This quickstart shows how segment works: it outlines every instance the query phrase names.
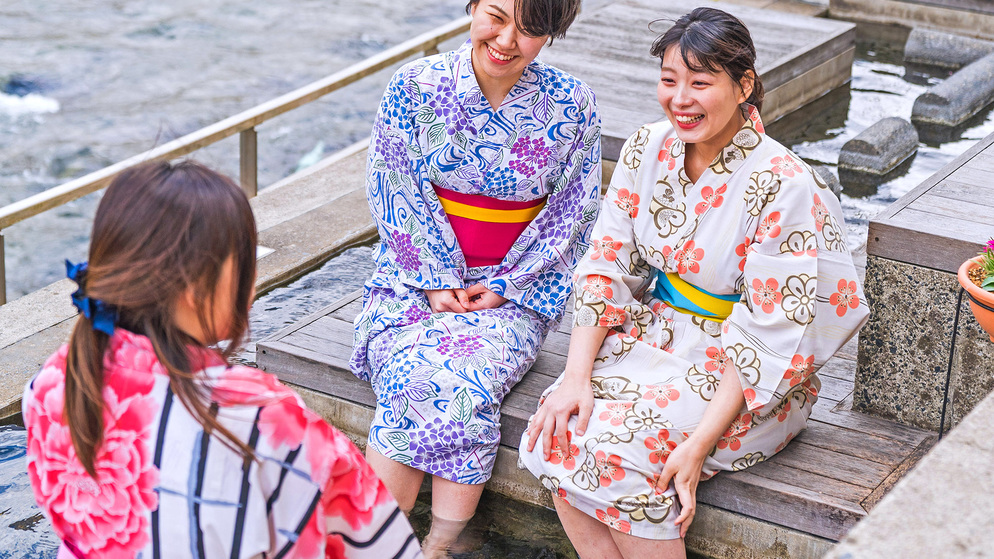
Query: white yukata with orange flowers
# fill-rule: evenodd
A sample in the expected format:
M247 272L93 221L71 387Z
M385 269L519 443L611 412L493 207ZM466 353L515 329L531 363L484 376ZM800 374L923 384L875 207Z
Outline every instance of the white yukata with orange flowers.
M756 108L745 104L746 123L695 183L684 171L684 146L668 121L643 126L626 143L593 232L591 247L576 271L574 325L611 327L595 361L591 381L596 403L585 435L575 435L575 416L570 420L567 441L555 441L551 459L545 462L540 444L530 453L522 443L520 461L549 488L573 506L617 530L650 539L678 539L674 523L680 508L672 486L660 488L655 484L670 452L696 429L729 363L738 373L746 403L703 465L703 480L722 470L740 470L772 457L804 428L821 384L815 373L867 320L869 312L846 241L841 208L837 198L801 159L765 134ZM724 322L679 312L654 296L654 280L662 270L714 295L739 295Z

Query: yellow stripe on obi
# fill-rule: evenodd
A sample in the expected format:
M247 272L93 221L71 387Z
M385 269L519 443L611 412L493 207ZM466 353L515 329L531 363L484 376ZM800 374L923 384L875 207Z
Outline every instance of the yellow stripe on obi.
M696 316L703 319L721 322L731 314L734 304L740 301L741 295L737 294L717 295L695 286L684 280L676 273L666 273L659 271L656 277L656 286L652 295L666 303L675 310L681 313Z
M529 208L519 209L496 209L473 206L444 198L439 195L439 200L447 216L456 216L483 222L496 223L513 223L530 222L540 213L544 206L544 200L539 204Z

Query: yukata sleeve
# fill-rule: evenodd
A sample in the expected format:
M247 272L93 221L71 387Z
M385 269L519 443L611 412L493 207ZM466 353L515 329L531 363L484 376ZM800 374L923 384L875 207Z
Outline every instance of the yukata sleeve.
M506 258L504 263L513 262L495 277L489 278L485 284L488 289L520 305L531 309L556 322L562 319L571 290L571 277L578 261L587 249L590 231L596 218L601 179L601 162L600 121L593 92L583 86L575 98L579 121L575 136L566 155L562 169L544 208L512 248L512 257Z
M615 170L591 236L591 246L578 267L575 277L574 326L602 326L638 337L644 330L653 311L641 301L651 281L650 268L640 253L635 236L635 226L641 212L643 218L648 208L637 192L637 173L646 144L648 129L643 127L627 140L622 149L622 156Z
M442 235L423 192L427 180L418 140L417 112L422 98L417 80L424 66L416 63L400 70L393 76L383 96L373 128L369 146L366 175L367 200L381 240L375 256L381 270L395 278L394 290L401 296L411 289L447 289L463 287L460 274L442 240Z
M747 248L743 266L744 296L723 324L721 341L727 361L738 373L748 409L759 417L768 414L792 392L802 389L816 394L817 388L809 379L867 320L869 312L845 238L845 228L839 201L808 166L788 155L773 157L769 166L752 170L746 189L747 208L758 224L753 241Z
M278 485L268 498L266 508L269 512L272 529L281 537L287 532L296 531L281 552L288 552L286 557L316 559L330 557L374 559L385 557L422 558L420 547L410 525L394 499L349 439L303 405L295 394L286 394L283 398L262 408L259 417L260 448L270 448L279 455L287 451ZM292 530L280 528L291 525Z

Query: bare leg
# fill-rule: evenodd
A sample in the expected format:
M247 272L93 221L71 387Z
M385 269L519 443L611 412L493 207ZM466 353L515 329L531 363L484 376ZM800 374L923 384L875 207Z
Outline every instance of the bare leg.
M620 559L624 557L613 539L611 534L612 530L602 523L570 505L557 496L553 495L553 500L557 513L566 533L581 559Z
M614 542L625 559L632 559L646 557L651 557L661 559L686 559L685 541L681 538L670 540L656 540L641 538L623 533L615 530L610 530Z
M397 501L401 510L407 514L413 509L424 477L424 472L390 459L377 452L371 445L366 446L366 459L376 474L383 482L386 487Z
M461 484L435 476L432 480L432 527L423 544L423 548L426 558L447 557L446 552L455 542L475 512L484 488L484 484Z

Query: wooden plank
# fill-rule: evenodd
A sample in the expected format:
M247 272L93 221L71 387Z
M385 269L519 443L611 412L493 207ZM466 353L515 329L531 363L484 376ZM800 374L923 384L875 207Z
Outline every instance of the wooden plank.
M809 419L807 428L798 435L794 440L813 446L844 455L852 456L889 466L893 468L904 462L915 447L890 439Z
M984 227L980 226L971 232L954 231L949 235L940 236L930 232L919 230L913 219L929 219L929 215L918 212L914 215L901 214L906 218L900 222L870 222L868 230L868 248L872 247L871 254L887 259L922 267L955 274L962 262L977 255L986 240L994 236L994 225Z
M361 291L356 291L356 299L343 306L330 314L336 318L352 323L357 315L361 312L362 308Z
M913 203L918 197L927 192L938 183L944 180L975 156L994 144L994 134L991 134L968 149L909 192L904 195L877 215L870 223L871 227L873 223L886 221L905 207ZM872 243L868 240L867 254L877 254L874 250Z
M543 60L580 78L597 92L602 121L602 150L606 159L617 160L623 142L642 124L661 120L663 114L654 95L658 78L658 62L648 54L655 36L666 28L666 21L658 21L651 31L645 24L650 21L676 18L686 13L688 7L676 1L628 0L610 4L582 15L572 27L569 35L543 51ZM850 51L855 43L855 27L848 23L781 13L772 21L768 11L731 4L711 4L731 11L747 24L756 40L758 69L769 92L799 79L812 70ZM608 60L605 65L590 62Z
M837 355L831 359L817 371L817 375L822 379L823 384L830 378L845 380L850 382L854 381L856 366L855 359L841 358Z
M733 473L721 473L710 480L699 485L697 497L700 502L834 540L839 540L866 514L862 507L841 499L793 486L780 480L768 479L747 470Z
M930 437L925 440L909 454L907 458L893 470L890 474L874 491L861 502L862 506L868 511L872 510L876 505L904 476L909 471L916 466L919 461L930 451L937 441L937 437Z
M846 482L825 477L806 470L780 464L775 457L751 467L748 471L753 474L768 479L781 481L790 485L822 495L827 495L854 505L858 505L872 493L870 489ZM733 473L727 475L737 475Z
M948 176L947 180L955 180L966 184L977 185L982 185L989 182L990 172L985 170L970 166L969 162Z
M955 174L948 179L937 184L934 188L929 191L930 194L964 202L976 206L994 207L994 184L988 181L981 185L975 185L955 180Z
M916 211L933 216L931 222L937 224L941 223L945 227L952 223L962 222L963 226L969 230L979 225L989 225L994 224L994 219L991 218L990 208L994 206L994 189L987 194L992 198L985 204L974 203L972 199L967 202L943 196L938 196L931 193L925 193L916 200L914 204L901 211L894 219L899 221L908 211ZM978 197L979 193L975 191L974 200ZM987 189L980 192L987 193Z
M824 399L836 402L840 401L846 398L853 390L854 383L848 380L827 376L825 377L820 377L822 382L822 386L818 395L819 399Z
M821 401L814 405L810 419L837 426L851 429L901 442L908 445L917 446L923 440L932 435L931 432L893 422L865 414L849 410L834 411L830 406L823 405Z
M994 229L994 222L990 221L986 215L978 215L965 211L961 211L959 216L947 216L948 210L942 208L923 210L916 206L905 208L887 222L910 230L930 233L934 240L926 247L919 247L927 249L940 246L946 240L962 240L970 242L983 243Z
M852 456L845 455L797 441L793 441L774 458L781 464L807 470L826 477L872 489L876 488L890 473L892 468L883 464Z
M339 309L353 302L355 296L362 293L357 291L350 294L342 298L290 325L270 335L263 341L274 340L278 340L296 331L306 327L313 322L328 314L336 312Z

